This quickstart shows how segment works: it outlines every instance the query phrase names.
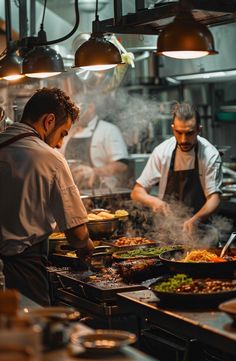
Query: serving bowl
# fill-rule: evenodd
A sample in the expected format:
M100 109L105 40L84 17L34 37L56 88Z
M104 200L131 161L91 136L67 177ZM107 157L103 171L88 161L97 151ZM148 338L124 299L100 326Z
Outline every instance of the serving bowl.
M90 221L87 223L87 227L89 232L89 234L92 240L94 240L106 238L106 239L112 236L113 234L117 229L119 224L119 220L118 218L114 218L114 219L101 220L101 221L98 220L94 221Z

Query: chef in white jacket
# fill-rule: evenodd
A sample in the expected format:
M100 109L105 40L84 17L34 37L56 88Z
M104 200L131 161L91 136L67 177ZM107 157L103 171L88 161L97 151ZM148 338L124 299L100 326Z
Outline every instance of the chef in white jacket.
M99 118L96 113L96 104L90 100L80 105L81 113L79 121L72 126L70 133L65 142L62 151L71 166L72 173L76 183L80 189L84 188L101 187L105 186L111 189L121 186L128 170L128 153L126 144L119 128L115 125Z

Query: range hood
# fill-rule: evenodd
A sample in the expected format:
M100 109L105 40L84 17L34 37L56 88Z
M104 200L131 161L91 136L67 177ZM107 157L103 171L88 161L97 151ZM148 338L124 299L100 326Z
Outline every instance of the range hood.
M106 20L100 21L100 29L102 32L126 34L144 34L155 35L159 34L162 29L171 22L176 15L178 10L178 5L179 1L165 1L159 0L149 7L145 7L146 1L144 0L135 0L135 12L126 14L128 15L123 15L122 6L125 1L119 0L114 0L114 17ZM208 26L212 26L234 22L235 20L236 4L236 0L193 0L188 2L192 5L192 13L196 20Z
M173 59L166 57L159 57L156 67L156 77L161 78L169 78L172 82L201 81L205 81L228 80L230 76L236 78L236 49L235 45L236 41L236 0L207 0L193 0L188 2L192 4L192 13L196 20L210 27L215 41L215 48L219 51L219 55L214 55L192 60L183 60ZM163 28L173 21L175 15L177 14L179 1L155 1L149 7L145 8L146 1L140 0L135 0L135 12L131 12L126 15L122 15L122 0L114 1L115 17L100 22L100 29L104 32L113 32L121 35L123 45L130 51L137 52L148 50L150 53L156 49L157 37Z

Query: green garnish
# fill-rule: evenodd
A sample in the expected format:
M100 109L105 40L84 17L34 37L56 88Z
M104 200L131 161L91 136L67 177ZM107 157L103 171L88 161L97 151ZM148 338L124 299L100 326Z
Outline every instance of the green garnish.
M178 274L174 276L166 279L166 280L156 285L152 288L154 291L167 292L172 292L176 290L179 287L183 285L190 284L192 283L193 279L184 274Z
M151 247L147 248L143 248L131 250L127 251L123 253L119 253L119 257L122 258L127 258L144 257L151 256L151 257L155 256L159 256L162 252L168 251L173 249L173 247Z

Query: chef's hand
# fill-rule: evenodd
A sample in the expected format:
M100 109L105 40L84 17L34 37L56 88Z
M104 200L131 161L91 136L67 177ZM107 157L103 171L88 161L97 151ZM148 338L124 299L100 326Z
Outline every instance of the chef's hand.
M156 198L152 205L152 210L156 213L161 213L165 216L169 216L172 212L168 203L160 199Z
M195 233L196 233L197 229L197 222L194 218L190 218L190 219L184 222L183 227L183 232L188 234L191 238L193 238Z
M72 166L71 169L72 174L74 179L78 186L83 187L92 188L94 184L97 177L96 172L95 174L94 168L91 167L86 165L79 165L77 166Z
M88 265L91 263L91 259L94 249L94 245L91 239L89 239L87 243L87 246L83 248L80 248L76 250L76 254L79 259L82 259L80 260Z

